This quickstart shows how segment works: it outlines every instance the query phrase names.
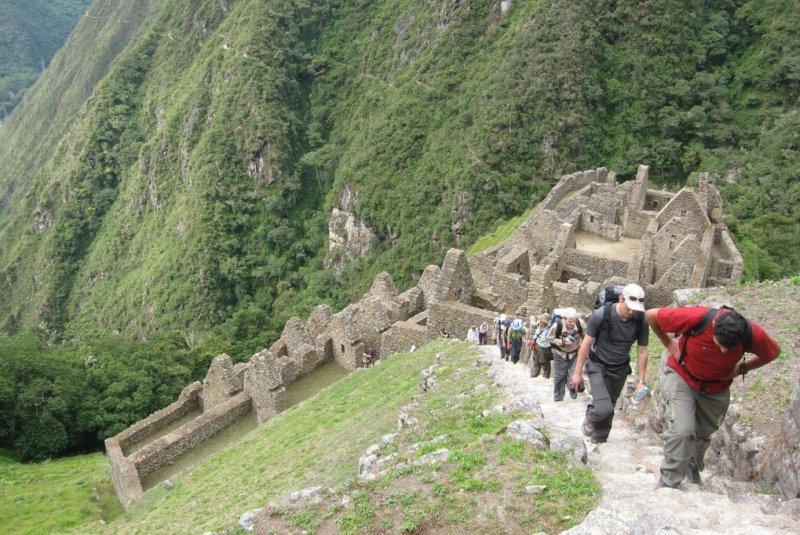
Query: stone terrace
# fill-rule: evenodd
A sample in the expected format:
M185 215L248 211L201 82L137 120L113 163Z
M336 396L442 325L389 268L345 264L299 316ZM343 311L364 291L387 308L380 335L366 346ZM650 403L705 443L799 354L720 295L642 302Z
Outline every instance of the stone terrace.
M362 299L335 314L327 305L317 306L306 322L295 317L288 320L280 337L271 347L254 355L248 362L234 365L226 354L215 357L203 382L189 385L176 402L105 441L113 479L121 503L126 509L143 494L141 479L252 411L260 424L286 409L286 386L332 360L350 372L362 365L361 355L369 348L376 348L382 356L409 351L438 336L441 327L457 335L484 321L490 322L500 313L525 317L568 304L588 313L600 288L616 282L636 282L646 289L649 307L670 304L674 289L728 284L741 278L742 260L721 219L721 196L702 174L697 193L687 187L676 194L648 189L648 167L640 166L635 180L617 184L616 175L603 168L563 176L527 221L508 240L470 258L461 250L449 250L442 265L426 267L416 286L399 293L389 273L380 273ZM627 248L630 253L609 255L591 246L594 241Z

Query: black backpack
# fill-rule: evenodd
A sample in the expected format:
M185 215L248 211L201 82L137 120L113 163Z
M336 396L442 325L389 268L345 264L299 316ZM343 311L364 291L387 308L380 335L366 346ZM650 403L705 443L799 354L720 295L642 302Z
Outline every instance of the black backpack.
M682 365L685 359L686 353L686 346L690 337L696 336L705 331L708 326L719 311L724 310L735 311L734 308L723 305L719 308L709 308L702 318L693 327L681 334L681 342L679 343L680 353L678 363ZM744 338L742 344L745 352L750 352L752 347L753 335L753 329L750 321L746 320L747 325Z
M612 285L600 290L598 298L595 303L594 310L595 310L608 303L615 303L619 301L619 298L625 287L624 285Z

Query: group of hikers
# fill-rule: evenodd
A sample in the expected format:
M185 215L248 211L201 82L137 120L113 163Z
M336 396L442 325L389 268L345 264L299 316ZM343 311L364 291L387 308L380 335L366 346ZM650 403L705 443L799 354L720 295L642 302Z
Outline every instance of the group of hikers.
M676 487L685 479L692 483L701 484L700 472L704 469L704 457L712 435L723 422L730 402L730 386L734 379L775 360L780 352L779 346L758 323L749 321L735 310L727 307L713 308L705 306L645 308L645 291L637 284L606 288L585 323L574 308L563 308L531 318L527 329L521 318L510 319L504 313L494 320L492 342L498 345L500 358L515 364L521 361L530 363L530 377L553 378L553 399L558 402L564 400L565 390L575 400L584 389L584 374L588 379L591 395L581 428L592 443L606 443L611 432L615 406L631 372L630 349L636 343L637 381L633 395L648 393L646 379L648 360L647 348L650 328L669 352L660 394L666 405L667 428L664 434L664 454L657 487Z

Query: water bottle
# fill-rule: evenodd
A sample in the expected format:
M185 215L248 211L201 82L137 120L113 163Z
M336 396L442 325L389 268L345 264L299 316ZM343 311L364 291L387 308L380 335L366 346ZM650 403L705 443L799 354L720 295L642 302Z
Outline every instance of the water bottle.
M640 402L646 398L649 394L650 392L649 388L645 385L643 385L643 386L639 391L635 392L634 392L633 396L632 396L635 402Z

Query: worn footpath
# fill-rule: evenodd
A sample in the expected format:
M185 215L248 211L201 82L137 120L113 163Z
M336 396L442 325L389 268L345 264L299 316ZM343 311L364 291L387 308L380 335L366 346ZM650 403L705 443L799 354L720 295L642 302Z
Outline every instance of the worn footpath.
M714 533L737 534L800 534L800 500L784 501L773 495L758 494L752 485L717 476L708 467L703 473L703 486L683 482L677 489L655 488L661 457L661 440L657 435L646 432L636 432L623 417L617 415L608 442L596 445L585 439L587 467L595 471L602 487L602 496L597 508L579 525L566 532L570 534L710 534ZM583 438L580 428L590 393L580 393L575 401L568 396L561 402L553 402L552 379L530 378L527 365L520 363L516 365L500 360L495 346L480 346L482 354L493 357L489 374L493 377L495 385L504 390L512 400L524 397L534 397L541 405L550 439Z

